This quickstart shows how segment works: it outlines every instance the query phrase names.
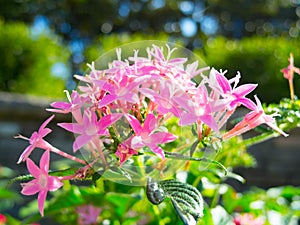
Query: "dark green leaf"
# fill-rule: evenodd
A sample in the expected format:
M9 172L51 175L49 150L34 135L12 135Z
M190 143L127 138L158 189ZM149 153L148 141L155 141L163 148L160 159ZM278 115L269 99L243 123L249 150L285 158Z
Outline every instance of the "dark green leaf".
M97 180L101 178L102 175L101 174L96 172L96 174L95 172L92 176L92 182L96 187L96 184Z
M203 216L203 199L201 194L196 188L191 185L174 180L167 180L159 182L156 182L151 179L148 179L147 188L147 196L150 201L154 204L160 204L164 200L166 196L170 198L175 209L177 213L180 217L182 221L185 225L190 225L197 224L198 219Z

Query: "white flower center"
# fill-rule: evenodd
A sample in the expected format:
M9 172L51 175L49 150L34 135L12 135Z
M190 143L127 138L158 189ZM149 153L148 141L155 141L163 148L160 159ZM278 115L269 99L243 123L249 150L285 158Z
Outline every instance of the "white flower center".
M40 174L39 177L39 181L40 187L44 189L45 188L47 187L48 181L48 176L45 174Z
M91 126L87 129L86 129L85 133L90 136L92 136L96 134L98 130L99 129L95 126Z

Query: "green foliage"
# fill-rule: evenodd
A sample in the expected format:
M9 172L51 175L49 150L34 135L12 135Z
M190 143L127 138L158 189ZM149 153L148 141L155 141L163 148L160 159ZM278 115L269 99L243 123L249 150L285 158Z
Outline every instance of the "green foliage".
M247 147L245 144L243 139L239 136L236 136L232 138L227 140L222 143L222 148L216 156L215 160L221 163L226 167L234 168L239 167L250 167L255 166L256 162L254 158L247 151Z
M45 212L50 217L59 222L66 225L77 224L78 216L77 207L88 205L92 205L101 208L99 219L97 224L102 224L104 220L116 225L125 224L137 224L138 221L142 222L143 221L150 225L157 225L179 224L180 219L174 215L173 209L169 207L170 202L156 206L149 203L142 188L140 187L130 187L110 182L106 182L106 190L96 187L83 187L71 186L67 189L61 190L55 193L55 197L48 203ZM22 223L28 224L39 221L41 219L36 208L31 210L30 203L26 209L30 208L30 210L23 211L22 215L28 218ZM36 205L36 201L31 202Z
M59 44L58 38L54 35L33 37L28 27L22 23L5 23L0 20L0 50L3 54L0 55L0 91L5 91L55 97L63 96L63 89L65 89L64 79L61 77L55 77L52 73L52 68L54 64L58 62L66 64L67 59L69 56L69 52Z
M158 32L167 32L171 35L177 37L182 38L179 21L184 18L190 18L201 23L196 36L185 38L197 40L191 45L199 46L199 42L197 38L202 35L203 30L201 26L205 24L206 15L217 19L219 28L217 33L229 37L237 37L253 35L265 35L276 34L279 36L287 35L295 36L299 33L296 24L298 19L296 6L298 6L297 1L270 0L250 1L246 2L242 0L235 1L227 0L190 1L176 0L153 1L139 0L131 1L113 0L66 0L56 1L38 0L14 1L0 0L0 14L3 19L7 21L17 20L21 21L32 22L36 15L41 15L47 17L52 28L67 41L73 40L82 37L92 40L97 36L101 34L120 33L124 32L128 33L141 32L152 35Z
M268 106L264 107L266 112L266 113L270 114L275 113L281 115L276 118L277 123L281 129L285 130L289 130L292 128L299 127L300 125L300 110L299 112L300 106L300 100L291 101L290 99L285 98L280 101L279 104L269 104Z
M215 67L217 69L229 70L227 76L231 77L235 76L236 72L240 71L242 75L241 83L255 83L259 84L256 90L256 92L263 102L277 102L282 98L289 96L288 82L284 80L283 75L280 71L283 68L288 66L288 58L291 51L294 55L295 66L299 67L300 55L299 40L279 37L258 37L244 38L240 40L233 40L222 37L218 37L214 39L208 40L207 45L204 46L204 50L197 50L195 52L203 57L209 66ZM300 77L296 74L294 80L296 88L300 86ZM296 92L296 95L299 94L299 88Z
M229 187L226 192L222 196L222 201L225 208L229 214L233 214L235 212L250 212L255 215L266 215L266 221L272 221L272 218L269 213L276 213L279 217L281 221L276 220L278 224L290 224L291 220L299 216L300 210L298 206L299 202L298 197L300 193L300 189L295 187L289 186L283 187L277 187L266 190L254 188L244 193L237 193L233 188Z
M15 176L15 173L10 169L9 168L0 166L0 202L1 200L0 208L0 212L4 212L6 210L11 208L17 202L21 200L19 194L13 191L6 188L8 186L6 186L8 181L11 177Z

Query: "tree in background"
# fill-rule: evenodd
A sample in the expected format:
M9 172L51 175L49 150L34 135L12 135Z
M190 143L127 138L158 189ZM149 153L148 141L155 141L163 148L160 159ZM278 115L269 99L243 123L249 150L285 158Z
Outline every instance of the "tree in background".
M105 39L112 34L118 36L122 39L125 35L142 34L144 39L156 39L160 37L159 32L167 35L169 40L175 40L180 42L191 50L195 49L206 57L210 55L208 46L212 38L222 35L229 39L240 39L244 37L262 36L267 37L277 37L282 36L289 40L298 39L300 26L300 3L296 0L285 1L277 0L273 1L267 0L254 1L206 0L176 0L88 0L64 0L58 1L36 0L14 0L10 1L0 0L0 16L5 22L12 21L22 21L30 26L41 22L55 33L61 37L64 45L68 47L71 52L69 77L75 73L83 73L85 63L90 62L90 58L86 58L92 48L100 49L108 49L122 43L116 42L112 45L102 48L98 46L104 46ZM261 50L252 53L253 58L259 55L262 61L271 61L270 57L277 57L272 54L261 54ZM218 68L234 68L235 61L227 60L226 65L210 64ZM256 60L251 60L250 70L245 73L249 77L253 70L260 65L255 63ZM99 51L97 57L104 53ZM237 52L237 57L243 57ZM228 52L227 48L222 50ZM281 58L286 59L287 55Z
M29 24L33 22L37 15L44 16L48 21L50 27L54 29L56 33L60 35L67 41L78 39L82 39L87 42L100 34L119 33L126 32L130 33L139 32L150 34L154 34L158 32L164 32L193 41L203 36L200 35L224 35L230 38L240 38L245 36L260 35L284 35L294 37L299 36L299 18L300 14L299 1L295 0L285 1L276 0L246 1L240 0L236 1L224 0L196 0L192 1L186 0L103 0L64 0L58 1L36 0L14 0L12 1L0 0L1 7L0 14L4 20L9 21L21 20Z
M60 45L58 37L53 34L47 36L32 36L29 28L24 23L5 23L0 20L0 51L5 54L0 54L0 90L14 92L56 97L63 96L63 91L65 87L65 80L61 75L59 68L67 69L66 66L69 54L67 50Z

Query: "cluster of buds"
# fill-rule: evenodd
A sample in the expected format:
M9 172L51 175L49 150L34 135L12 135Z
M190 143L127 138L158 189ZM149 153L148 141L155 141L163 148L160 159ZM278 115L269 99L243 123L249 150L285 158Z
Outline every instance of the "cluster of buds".
M224 72L208 68L198 68L198 60L187 65L187 58L171 58L176 48L153 46L147 48L147 56L143 57L139 56L139 51L135 50L132 57L122 60L120 48L116 51L117 59L111 62L105 70L97 70L94 64L89 65L91 71L85 76L74 75L80 82L77 91L67 92L68 102L54 102L48 111L56 113L72 114L73 123L61 123L57 125L76 135L73 147L74 154L80 149L85 149L86 160L70 155L47 142L44 137L52 131L46 127L53 117L53 115L44 122L37 132L33 133L29 139L22 136L17 136L29 140L30 144L21 155L18 163L26 161L29 172L33 175L34 179L27 183L22 184L23 188L22 193L28 196L39 192L38 201L41 216L44 211L44 203L48 191L55 191L63 185L62 180L67 180L85 177L86 171L93 166L100 164L103 170L108 170L112 164L120 168L130 163L138 163L135 159L144 155L148 155L159 160L164 160L168 149L164 149L167 143L172 142L179 138L166 125L171 118L176 118L178 127L189 126L194 126L197 133L196 137L200 142L204 137L211 136L218 137L219 140L225 140L248 131L261 124L266 124L283 135L288 135L276 126L274 115L268 115L264 112L259 99L255 96L255 102L246 96L256 88L257 84L246 84L237 86L241 77L239 73L231 79L227 79ZM49 176L50 151L83 165L84 166L73 175L65 176ZM228 131L222 130L227 121L239 106L247 107L250 112L234 127ZM36 166L29 156L36 147L45 151L40 161L40 167ZM195 76L201 76L201 82L195 82ZM204 76L203 72L208 72L209 76Z

